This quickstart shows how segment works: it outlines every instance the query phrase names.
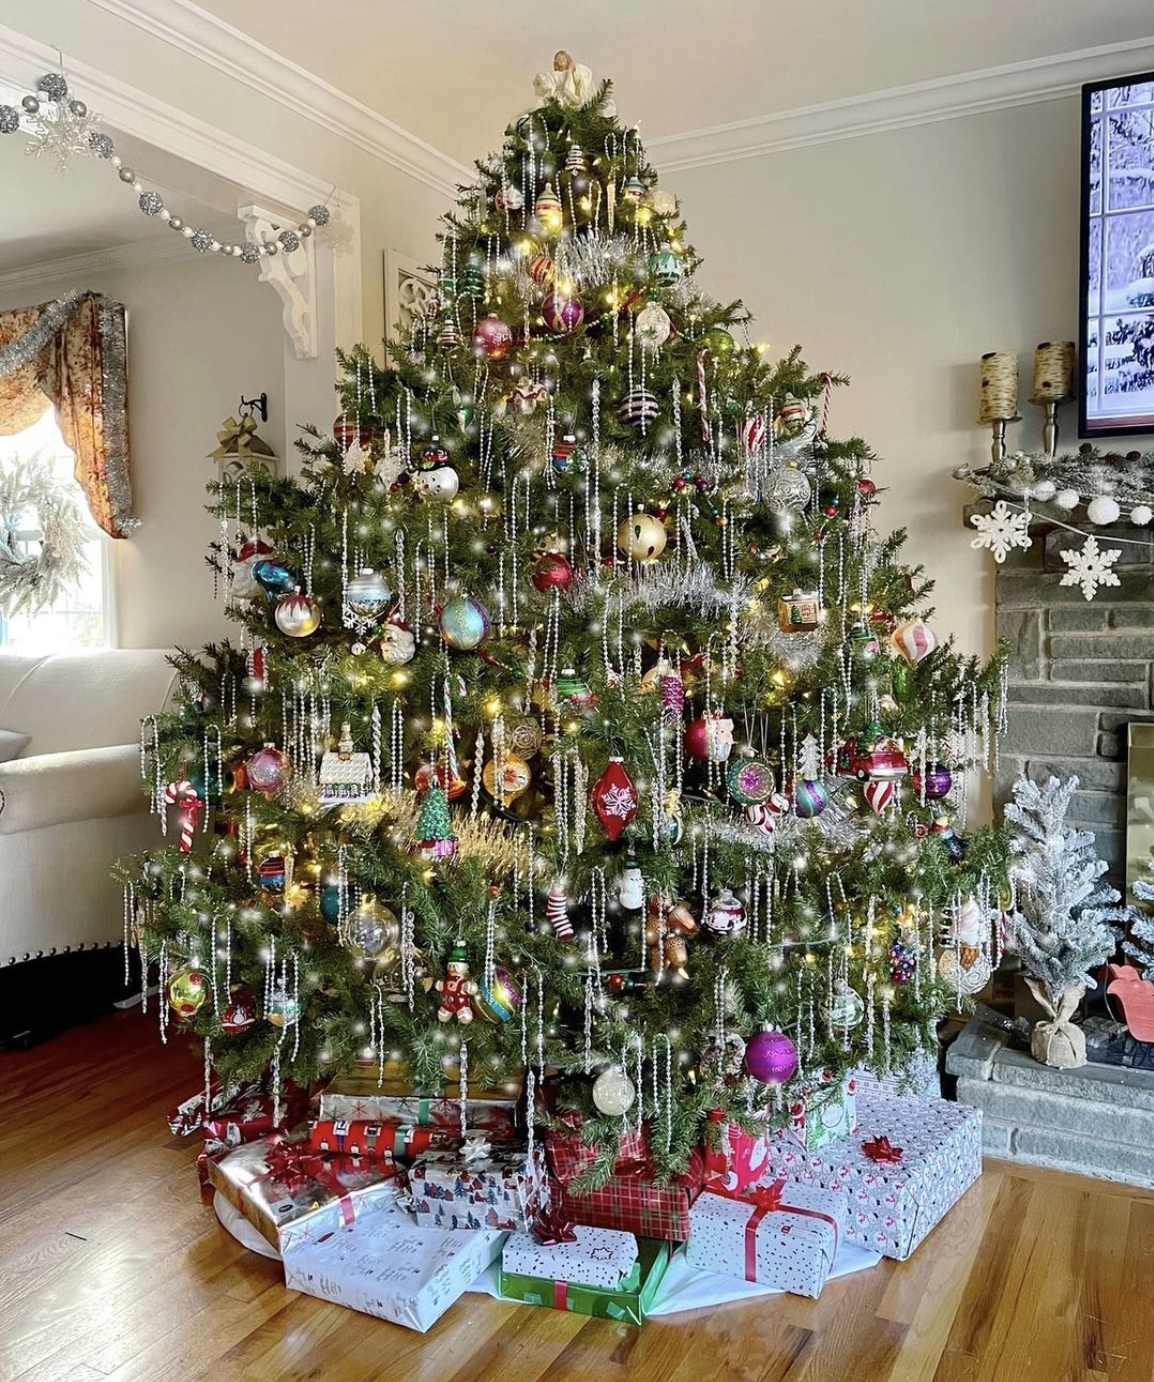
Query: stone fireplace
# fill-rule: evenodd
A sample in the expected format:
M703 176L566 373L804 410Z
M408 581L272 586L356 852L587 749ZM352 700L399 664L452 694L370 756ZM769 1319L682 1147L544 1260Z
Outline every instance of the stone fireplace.
M1059 553L1082 547L1083 536L1054 526L1042 509L1031 523L1032 548L1011 553L996 571L996 630L1010 647L1009 726L1002 743L1000 770L994 785L997 806L1008 800L1014 779L1023 770L1033 777L1078 775L1080 783L1068 824L1095 832L1100 855L1108 861L1110 882L1123 891L1125 883L1125 838L1127 727L1133 722L1154 722L1154 531L1128 526L1101 528L1083 524L1108 549L1112 538L1127 538L1116 564L1120 586L1101 588L1092 602L1086 601L1079 587L1058 584L1067 568ZM972 506L966 513L988 511L988 506Z

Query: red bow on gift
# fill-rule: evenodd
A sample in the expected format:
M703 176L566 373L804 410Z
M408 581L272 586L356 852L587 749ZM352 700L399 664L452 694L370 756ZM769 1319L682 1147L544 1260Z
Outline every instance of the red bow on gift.
M866 1156L877 1163L890 1164L900 1164L904 1149L893 1147L888 1138L884 1136L880 1136L871 1140L866 1141L861 1144L862 1150Z
M556 1246L566 1242L575 1242L577 1238L574 1225L556 1206L541 1211L533 1227L534 1236L542 1246Z
M290 1194L294 1194L306 1188L310 1182L321 1180L329 1169L325 1160L304 1143L286 1144L281 1143L270 1149L265 1156L268 1177L284 1185Z

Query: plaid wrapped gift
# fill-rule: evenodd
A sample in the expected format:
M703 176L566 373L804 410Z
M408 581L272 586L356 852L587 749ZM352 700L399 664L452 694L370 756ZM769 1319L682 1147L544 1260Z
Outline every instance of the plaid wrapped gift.
M701 1152L694 1149L686 1173L663 1184L657 1183L655 1167L649 1158L632 1162L618 1161L616 1170L603 1188L579 1194L559 1181L554 1183L552 1204L555 1210L578 1225L618 1229L643 1237L682 1242L690 1237L690 1208L701 1191L704 1178L704 1162Z
M415 1225L410 1215L395 1204L382 1203L371 1206L358 1220L352 1232L331 1232L308 1244L292 1243L284 1251L285 1286L421 1332L428 1330L498 1255L506 1234L494 1231L463 1232L441 1231ZM391 1369L381 1369L380 1376L389 1376Z
M401 1096L382 1094L351 1094L331 1087L320 1095L320 1120L435 1127L450 1132L460 1140L460 1101L439 1097ZM484 1101L469 1099L466 1103L466 1124L469 1131L483 1131L490 1141L506 1142L521 1139L515 1105L511 1102Z
M846 1239L896 1260L906 1260L981 1173L981 1113L976 1109L934 1098L922 1099L888 1097L871 1092L860 1099L858 1133L810 1153L784 1143L774 1146L771 1157L775 1170L795 1182L838 1191L849 1197Z
M254 1090L224 1103L203 1120L206 1152L213 1156L293 1126L306 1115L308 1104L308 1093L290 1082L280 1103L280 1120L274 1118L274 1096L264 1090Z
M524 1148L494 1146L485 1155L467 1156L464 1150L432 1152L419 1157L407 1171L413 1208L419 1225L447 1229L522 1229L532 1222L541 1206L541 1191L544 1180L544 1163L538 1146L529 1155Z
M560 1121L565 1127L551 1129L546 1134L546 1149L550 1168L555 1177L564 1184L568 1184L588 1171L600 1156L601 1145L584 1143L581 1135L582 1119L579 1114L571 1113L563 1116ZM648 1127L644 1124L639 1127L631 1125L622 1133L618 1153L618 1165L632 1166L649 1158Z
M398 1189L396 1164L367 1164L351 1158L331 1158L313 1152L305 1142L294 1142L277 1133L270 1137L235 1148L218 1163L208 1159L207 1170L211 1184L282 1254L290 1243L312 1241L324 1233L352 1225L363 1210L378 1199L394 1200Z
M833 1263L849 1207L843 1194L788 1182L783 1177L771 1185L756 1188L743 1195L720 1190L715 1183L707 1185L691 1210L692 1231L685 1258L691 1266L811 1297L819 1296Z
M857 1127L857 1102L858 1084L856 1076L850 1075L837 1082L833 1080L832 1072L825 1071L819 1084L805 1088L790 1104L790 1125L786 1135L806 1151L816 1151L829 1143L853 1135Z
M628 1275L614 1288L591 1286L564 1280L509 1271L503 1261L499 1279L501 1298L637 1325L642 1325L657 1298L672 1256L670 1243L659 1240L638 1240L637 1259Z

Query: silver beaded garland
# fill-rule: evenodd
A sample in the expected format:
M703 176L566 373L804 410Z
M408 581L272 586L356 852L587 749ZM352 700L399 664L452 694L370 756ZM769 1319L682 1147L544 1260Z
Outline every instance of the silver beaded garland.
M53 72L42 75L37 82L37 88L48 100L56 102L61 101L67 96L68 90L67 81L62 73Z
M143 214L151 217L160 214L164 207L163 199L159 193L151 190L146 190L139 195L138 202L139 208Z
M18 131L20 124L20 114L14 107L7 105L0 105L0 135L12 134Z
M89 137L89 146L94 156L109 161L114 155L114 142L108 134L101 132L92 132Z
M202 228L194 231L190 239L191 246L200 253L206 253L210 251L214 243L214 236L208 231Z
M300 239L295 231L286 229L281 231L278 237L279 242L284 249L286 253L292 253L300 247Z

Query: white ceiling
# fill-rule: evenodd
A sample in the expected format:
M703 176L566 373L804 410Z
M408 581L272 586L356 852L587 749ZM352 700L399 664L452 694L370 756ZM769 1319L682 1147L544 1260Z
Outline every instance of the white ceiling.
M465 164L499 143L504 126L530 99L532 74L550 66L553 50L563 47L615 83L619 109L649 140L940 78L1154 35L1154 7L1146 0L876 0L574 0L551 6L508 0L343 0L285 5L284 0L196 0L206 10Z

